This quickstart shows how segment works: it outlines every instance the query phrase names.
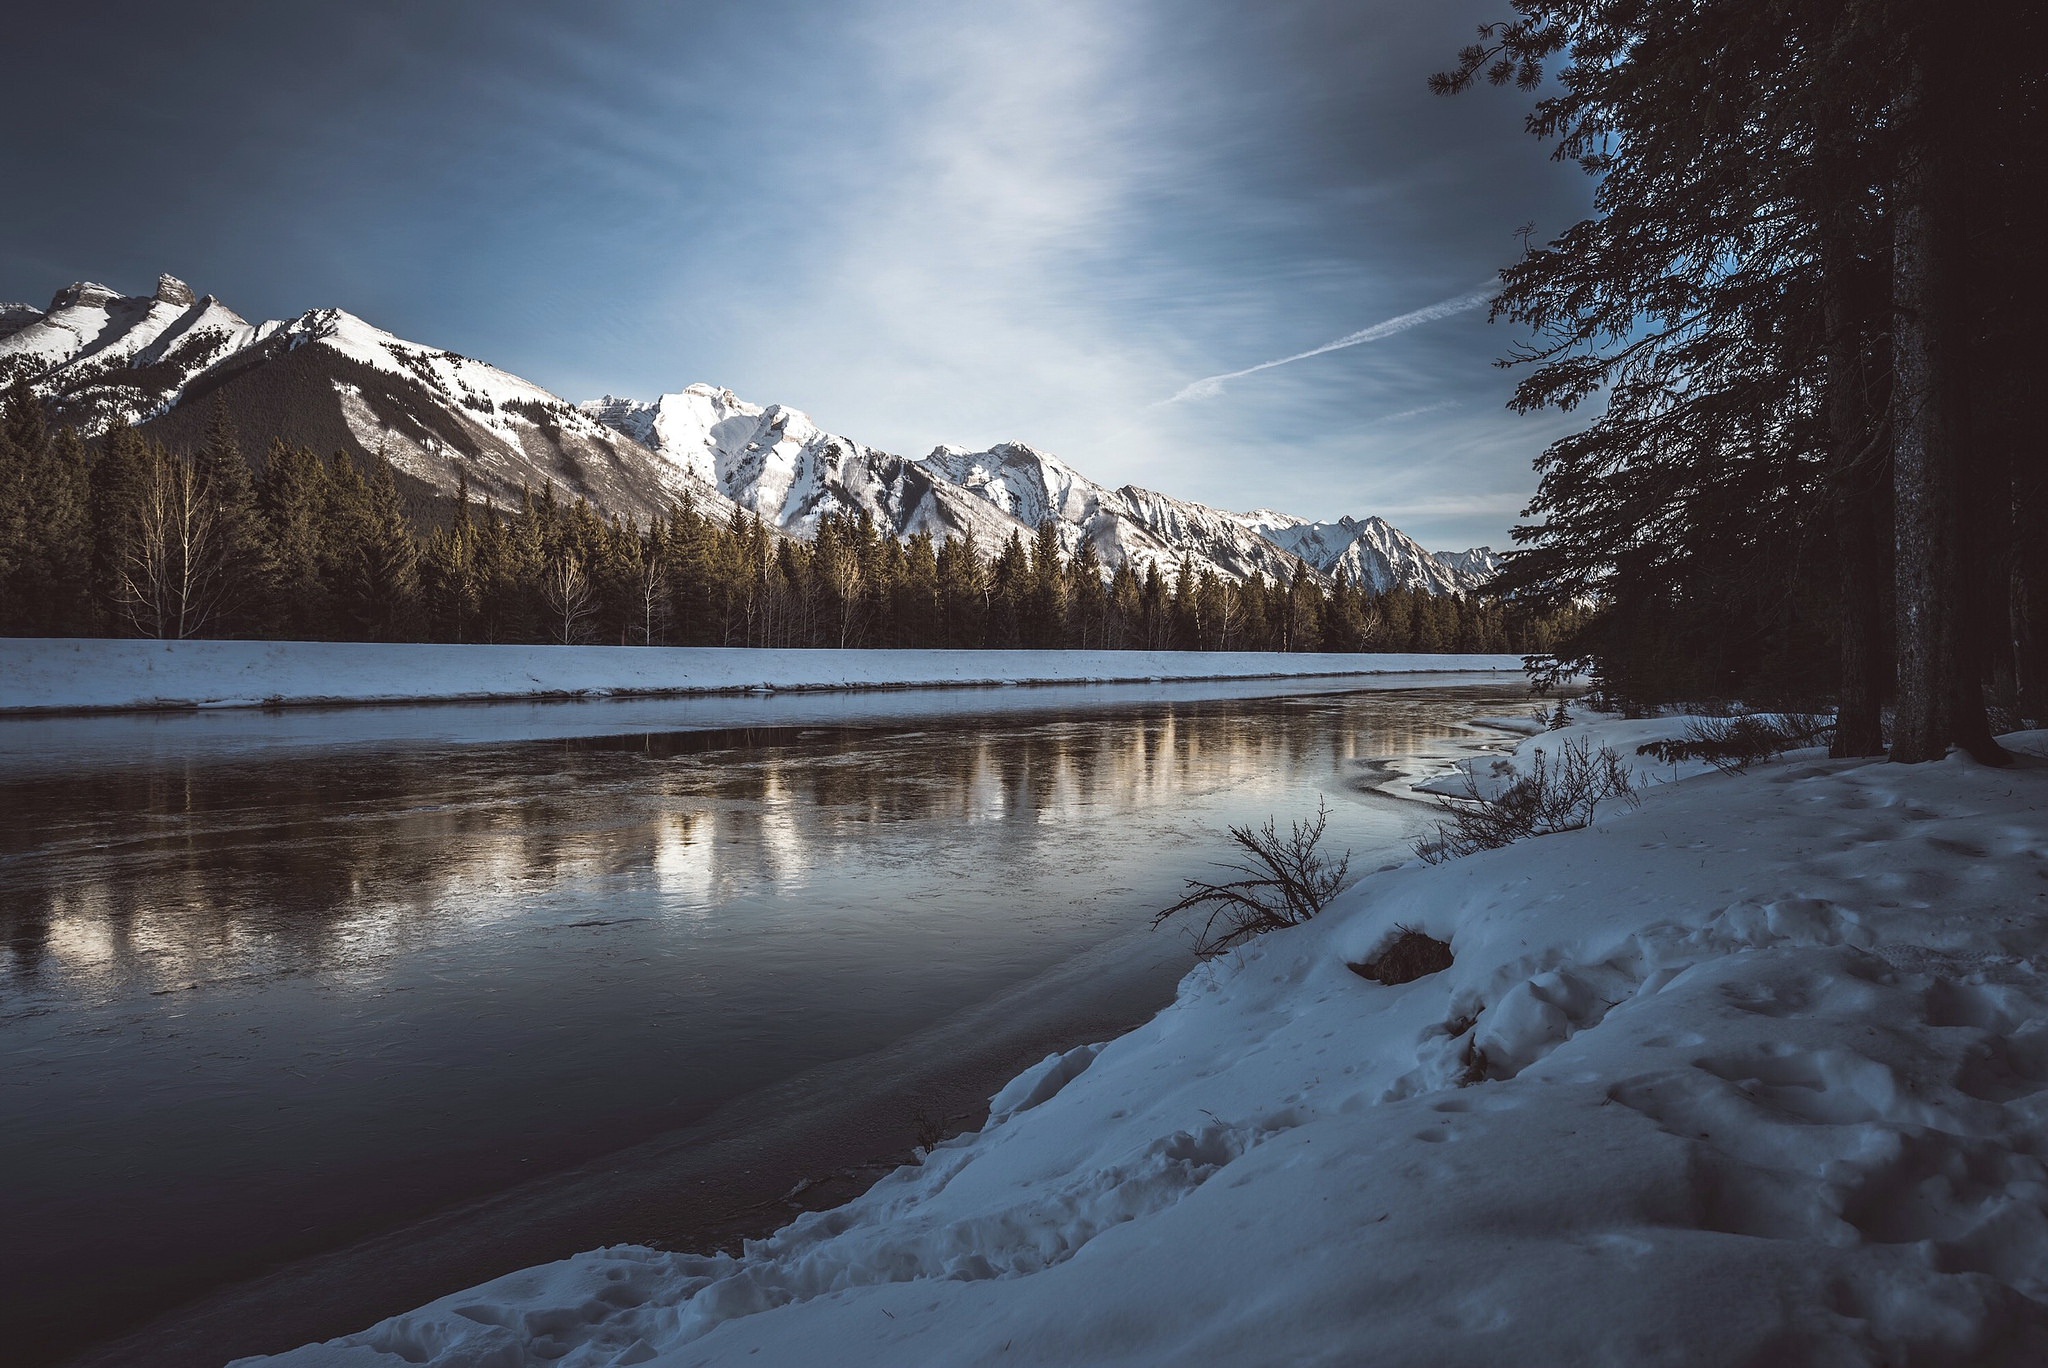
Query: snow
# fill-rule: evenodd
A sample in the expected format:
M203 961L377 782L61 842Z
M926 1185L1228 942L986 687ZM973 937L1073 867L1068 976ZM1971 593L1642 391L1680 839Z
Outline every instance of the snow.
M840 1209L806 1215L733 1257L616 1246L508 1275L341 1339L260 1361L275 1368L509 1365L1298 1364L2037 1364L2048 1359L2048 951L2048 732L2005 738L2027 758L2004 772L1956 758L1915 768L1796 755L1737 776L1712 773L1649 787L1639 807L1608 810L1591 826L1432 867L1413 862L1370 875L1316 920L1191 971L1170 1008L1125 1037L1053 1056L1002 1090L983 1130L947 1141ZM1403 928L1422 929L1453 946L1450 969L1391 988L1350 972ZM1600 719L1550 736L1620 746L1641 728Z
M1063 553L1072 555L1084 540L1092 542L1107 571L1127 563L1141 576L1155 566L1170 584L1183 556L1233 582L1258 574L1282 584L1291 579L1298 561L1247 518L1135 486L1110 489L1089 479L1055 456L1021 443L1002 443L980 452L941 444L921 459L909 460L820 429L809 416L793 408L747 404L731 391L698 384L646 403L610 396L581 405L579 411L650 448L676 471L706 483L785 533L809 537L825 513L866 509L880 526L904 537L923 530L941 541L970 530L991 556L1015 534L1028 542L1046 519L1054 523ZM1400 533L1386 529L1417 569L1377 575L1380 581L1426 583L1440 592L1471 587L1479 581L1446 569ZM1305 525L1275 514L1275 524Z
M73 359L109 329L111 317L108 306L119 303L121 298L105 287L86 282L60 294L43 316L0 341L0 363L7 364L10 378L35 378Z
M101 432L118 422L147 420L175 405L193 378L251 343L257 330L210 297L196 297L185 283L167 275L160 278L154 297L125 297L97 283L80 282L59 293L48 314L0 339L0 374L34 381L37 392L46 398L65 394L73 405L71 417L89 434ZM154 375L145 389L129 385L128 372L170 361L183 378L171 383Z
M1501 655L1212 652L843 650L199 641L0 639L0 712L202 707L736 692L746 690L817 690L1384 675L1415 673L1520 673L1521 658Z
M0 341L4 341L23 329L41 320L44 315L42 310L33 305L19 302L0 302Z
M1457 573L1470 576L1476 581L1483 582L1492 578L1500 572L1505 562L1504 556L1489 546L1481 546L1460 551L1452 550L1433 552L1435 558Z
M1301 558L1328 577L1344 571L1352 584L1361 584L1379 593L1395 588L1421 588L1433 593L1465 592L1479 587L1492 571L1481 571L1474 552L1439 555L1428 550L1377 516L1359 520L1346 516L1334 523L1309 521L1263 509L1241 516L1247 527Z

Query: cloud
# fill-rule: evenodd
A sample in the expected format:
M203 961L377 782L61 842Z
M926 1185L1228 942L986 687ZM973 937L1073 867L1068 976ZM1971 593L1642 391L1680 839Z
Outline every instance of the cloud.
M1201 378L1187 385L1162 403L1169 404L1214 397L1222 392L1225 382L1339 350L1378 340L1482 306L1492 298L1495 289L1489 285L1374 324L1312 349L1260 363L1238 370ZM1427 411L1420 408L1405 416Z
M1440 412L1459 407L1459 400L1445 400L1407 409L1388 415L1380 421L1388 423L1397 422L1429 414Z

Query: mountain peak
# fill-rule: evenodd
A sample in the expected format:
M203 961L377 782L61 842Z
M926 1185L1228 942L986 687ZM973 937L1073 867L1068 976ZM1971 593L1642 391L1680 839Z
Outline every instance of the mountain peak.
M164 273L159 276L153 298L158 302L178 308L190 308L198 302L196 294L186 283L174 276Z
M119 292L99 283L90 281L80 281L58 291L51 301L48 311L53 313L62 308L104 306L124 298Z

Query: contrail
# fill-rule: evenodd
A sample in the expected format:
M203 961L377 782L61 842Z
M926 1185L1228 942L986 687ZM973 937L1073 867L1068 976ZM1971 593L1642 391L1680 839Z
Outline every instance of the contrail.
M1476 308L1490 301L1496 287L1489 285L1378 323L1312 349L1241 369L1196 380L1162 402L1173 403L1192 398L1208 398L1220 393L1225 382L1334 351L1382 339L1415 327Z

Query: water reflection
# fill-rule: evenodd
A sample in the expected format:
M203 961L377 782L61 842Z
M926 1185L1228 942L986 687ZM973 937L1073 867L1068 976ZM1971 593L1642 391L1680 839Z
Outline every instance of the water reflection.
M802 890L889 824L1005 828L1017 840L1108 812L1154 807L1224 788L1263 793L1313 775L1340 776L1347 761L1416 752L1459 732L1438 696L1407 694L1165 707L1107 722L1098 715L899 728L759 728L578 738L428 755L300 757L287 764L187 762L0 783L0 920L9 986L26 990L56 971L74 994L160 987L224 975L304 972L407 952L457 918L473 933L541 891L573 884L634 899L651 895L659 911L700 917L737 892Z

